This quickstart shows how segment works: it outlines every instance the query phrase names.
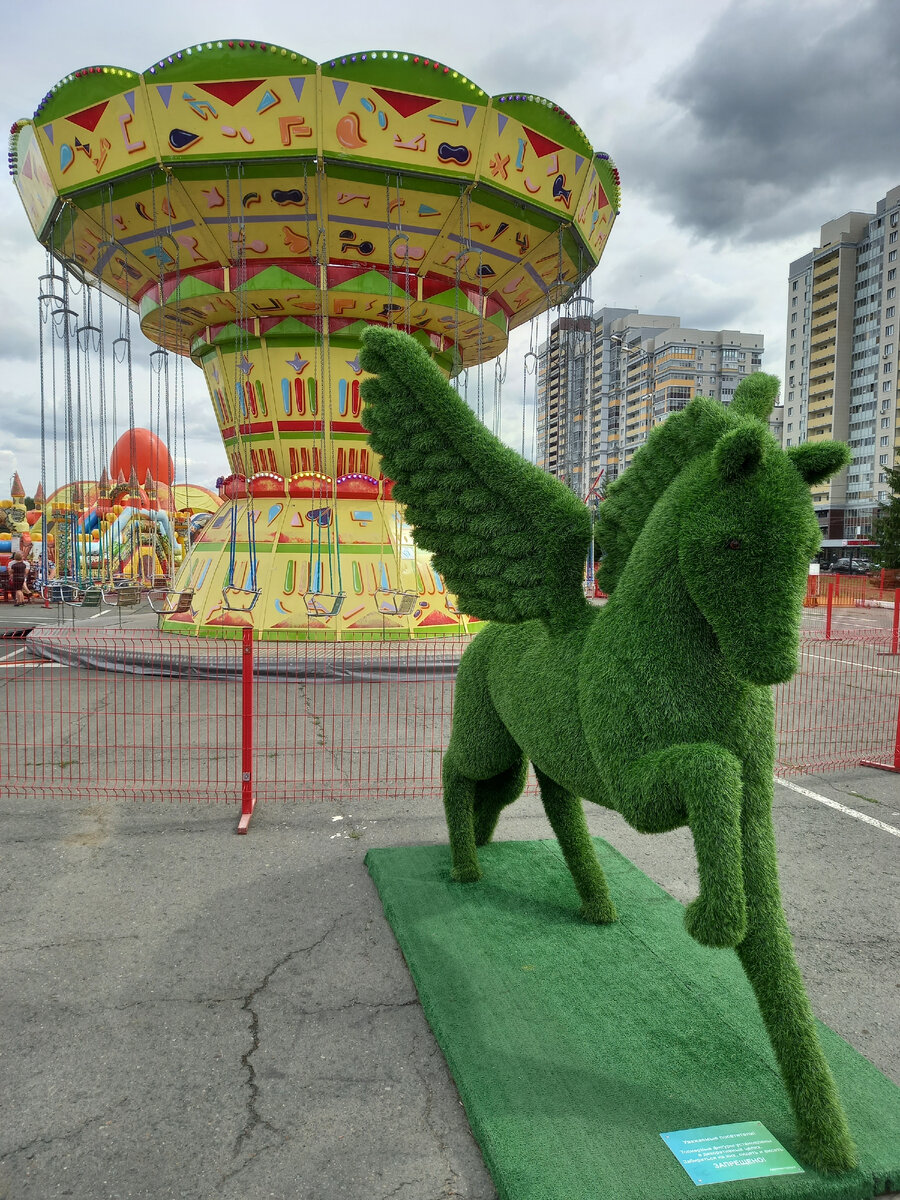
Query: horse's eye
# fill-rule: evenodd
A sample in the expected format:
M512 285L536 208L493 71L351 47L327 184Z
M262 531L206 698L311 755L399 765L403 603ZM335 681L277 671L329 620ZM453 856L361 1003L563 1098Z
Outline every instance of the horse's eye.
M731 539L728 543L728 548L734 550L740 549L742 545L741 541L738 539Z

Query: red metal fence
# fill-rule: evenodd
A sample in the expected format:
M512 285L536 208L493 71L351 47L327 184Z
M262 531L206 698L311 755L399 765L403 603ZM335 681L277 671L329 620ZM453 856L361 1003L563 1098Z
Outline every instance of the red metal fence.
M0 639L0 684L7 700L0 715L0 787L9 795L31 794L240 803L244 830L256 800L334 800L362 794L383 797L440 793L440 760L451 729L453 677L467 638L381 643L264 643L224 641L173 637L137 630L103 631L48 627L24 639ZM792 680L777 690L778 774L834 769L864 762L900 769L900 665L896 620L875 631L806 627L802 636L800 669Z

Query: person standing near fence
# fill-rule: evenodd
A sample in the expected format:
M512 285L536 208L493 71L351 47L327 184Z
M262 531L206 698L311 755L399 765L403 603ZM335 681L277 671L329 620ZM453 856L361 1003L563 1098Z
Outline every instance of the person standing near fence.
M20 551L16 551L9 565L10 582L14 592L15 606L20 606L26 603L26 579L28 567Z

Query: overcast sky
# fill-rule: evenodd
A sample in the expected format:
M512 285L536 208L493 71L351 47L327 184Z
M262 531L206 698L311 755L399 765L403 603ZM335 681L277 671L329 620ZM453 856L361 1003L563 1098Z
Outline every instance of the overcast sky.
M678 315L685 326L764 334L766 370L783 374L787 265L816 244L821 224L850 210L869 211L900 178L900 0L645 0L633 5L537 0L456 0L448 5L395 0L390 4L247 3L163 0L141 5L98 0L77 6L57 0L33 0L6 7L0 60L4 125L31 115L40 99L62 76L87 65L114 65L142 71L160 58L199 41L238 38L275 42L319 60L360 50L393 49L436 56L476 81L486 92L529 91L548 97L571 112L596 149L608 152L622 173L622 210L601 263L588 285L594 303ZM40 476L40 382L37 345L37 282L46 262L8 176L0 199L0 498L15 469L31 492ZM191 482L210 484L226 466L199 369L186 364L188 474ZM520 449L523 395L532 402L522 365L530 336L527 328L512 335L502 412L504 436ZM149 342L136 348L135 423L150 424Z

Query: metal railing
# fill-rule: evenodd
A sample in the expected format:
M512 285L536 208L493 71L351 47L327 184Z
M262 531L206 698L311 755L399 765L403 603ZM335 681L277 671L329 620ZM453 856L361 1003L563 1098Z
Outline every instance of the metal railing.
M369 643L257 642L248 628L242 641L182 638L146 630L49 627L24 636L0 638L0 684L6 696L0 717L0 786L6 794L240 804L242 832L257 802L338 800L362 794L382 798L441 794L441 757L450 735L455 670L469 638ZM865 763L900 770L900 662L896 607L891 629L806 628L802 634L799 671L776 691L777 775L829 770Z

